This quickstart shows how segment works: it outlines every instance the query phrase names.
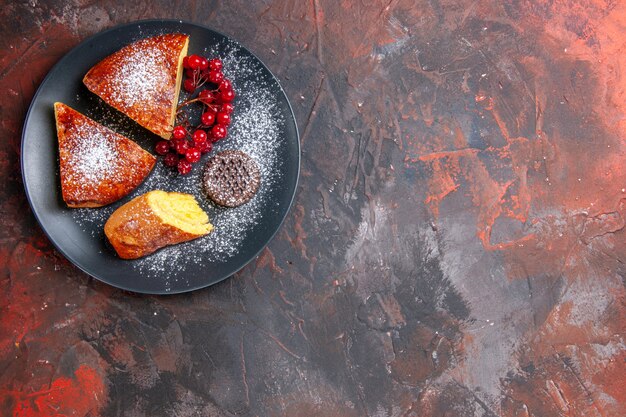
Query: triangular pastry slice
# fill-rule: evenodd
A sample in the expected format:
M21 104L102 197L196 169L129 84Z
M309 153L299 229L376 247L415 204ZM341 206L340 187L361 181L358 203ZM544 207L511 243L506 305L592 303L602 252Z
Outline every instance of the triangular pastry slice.
M136 41L107 57L90 69L84 77L83 82L89 90L101 97L104 101L152 132L166 139L170 138L175 119L183 70L182 62L187 53L189 36L182 34L166 34Z
M111 130L64 104L58 102L54 104L59 149L61 186L63 199L69 207L75 208L84 207L100 207L114 202L125 196L142 183L155 165L156 158L133 141Z

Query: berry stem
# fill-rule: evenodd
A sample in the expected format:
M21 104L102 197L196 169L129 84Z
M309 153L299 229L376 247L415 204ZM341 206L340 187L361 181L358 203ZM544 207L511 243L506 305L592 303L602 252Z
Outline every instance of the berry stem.
M194 102L200 101L200 98L196 97L197 98L190 99L185 101L178 106L178 111L182 110L182 108Z
M177 113L184 107L188 105L198 101L202 101L202 99L198 97L195 97L195 98L187 100L178 105L177 109ZM211 91L213 93L217 92L219 90L215 89L217 90L208 90ZM212 106L214 105L204 104L208 106ZM199 86L202 85L201 83Z
M201 87L203 85L207 82L207 78L205 77L201 77L202 81L197 84L197 88Z

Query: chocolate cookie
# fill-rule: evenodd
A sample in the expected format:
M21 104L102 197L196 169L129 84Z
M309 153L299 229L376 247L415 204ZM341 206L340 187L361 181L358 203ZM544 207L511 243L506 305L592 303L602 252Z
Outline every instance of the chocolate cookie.
M251 199L258 190L260 183L260 171L255 161L248 155L243 152L236 150L227 150L217 154L208 161L203 179L203 183L205 191L210 198L217 204L228 207L236 207L245 203Z

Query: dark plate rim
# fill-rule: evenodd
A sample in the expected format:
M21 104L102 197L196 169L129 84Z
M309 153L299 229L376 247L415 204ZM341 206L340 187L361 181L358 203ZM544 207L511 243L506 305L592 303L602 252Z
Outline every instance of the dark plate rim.
M301 147L299 130L291 103L278 78L261 59L242 43L228 35L204 25L178 19L146 19L115 26L94 34L88 37L67 51L48 72L41 82L32 98L27 112L25 116L22 131L20 149L20 166L22 181L29 206L40 228L54 247L58 251L76 267L89 276L112 287L137 294L158 295L174 295L194 291L214 285L234 275L245 267L261 253L274 238L283 225L294 203L299 184L301 163ZM74 259L65 252L43 226L39 211L32 203L31 196L26 179L24 163L24 146L28 122L35 103L42 90L42 87L54 71L67 59L67 55L73 50L83 46L98 37L114 31L143 24L159 24L161 23L171 23L195 26L207 30L214 32L238 44L254 57L268 72L276 82L281 92L285 97L294 125L296 135L297 155L297 175L289 204L276 229L258 251L251 256L230 274L221 277L217 280L205 285L199 285L183 289L170 291L163 290L157 291L148 290L140 291L108 282L86 270Z

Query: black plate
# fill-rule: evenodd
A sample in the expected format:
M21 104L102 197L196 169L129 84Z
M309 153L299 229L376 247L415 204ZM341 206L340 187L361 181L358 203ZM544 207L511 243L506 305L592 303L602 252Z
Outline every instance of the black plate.
M232 275L257 256L279 229L292 203L299 175L300 151L298 131L290 104L278 81L262 62L249 51L220 33L198 25L180 21L151 20L132 23L102 32L81 43L60 60L43 81L34 98L27 115L22 135L21 164L26 193L33 212L44 231L57 249L81 270L106 283L130 291L157 294L186 292L214 284ZM131 261L119 259L106 241L101 229L107 217L114 209L157 184L170 191L200 187L200 178L204 163L197 164L190 176L182 177L169 173L158 160L156 168L146 182L127 197L105 208L76 210L67 208L61 198L59 175L57 141L52 103L60 101L104 123L115 120L113 129L130 137L146 149L153 151L155 136L119 114L114 114L96 97L83 86L81 80L88 69L105 57L135 40L159 34L175 32L190 34L189 54L202 53L208 48L217 51L218 56L228 53L233 59L248 63L255 71L242 72L241 79L233 79L240 100L246 101L246 95L262 93L271 98L276 118L280 119L272 169L273 180L255 206L257 220L239 231L239 244L230 246L230 252L219 256L179 256L169 265L167 249L157 252L154 260L165 266L151 268L151 257ZM204 199L201 203L212 218L226 212ZM197 253L198 245L207 244L202 239L183 244L183 250L188 250L190 255ZM222 149L237 148L240 140L229 141L230 136L220 144ZM236 109L232 119L237 121L239 106L235 101Z

